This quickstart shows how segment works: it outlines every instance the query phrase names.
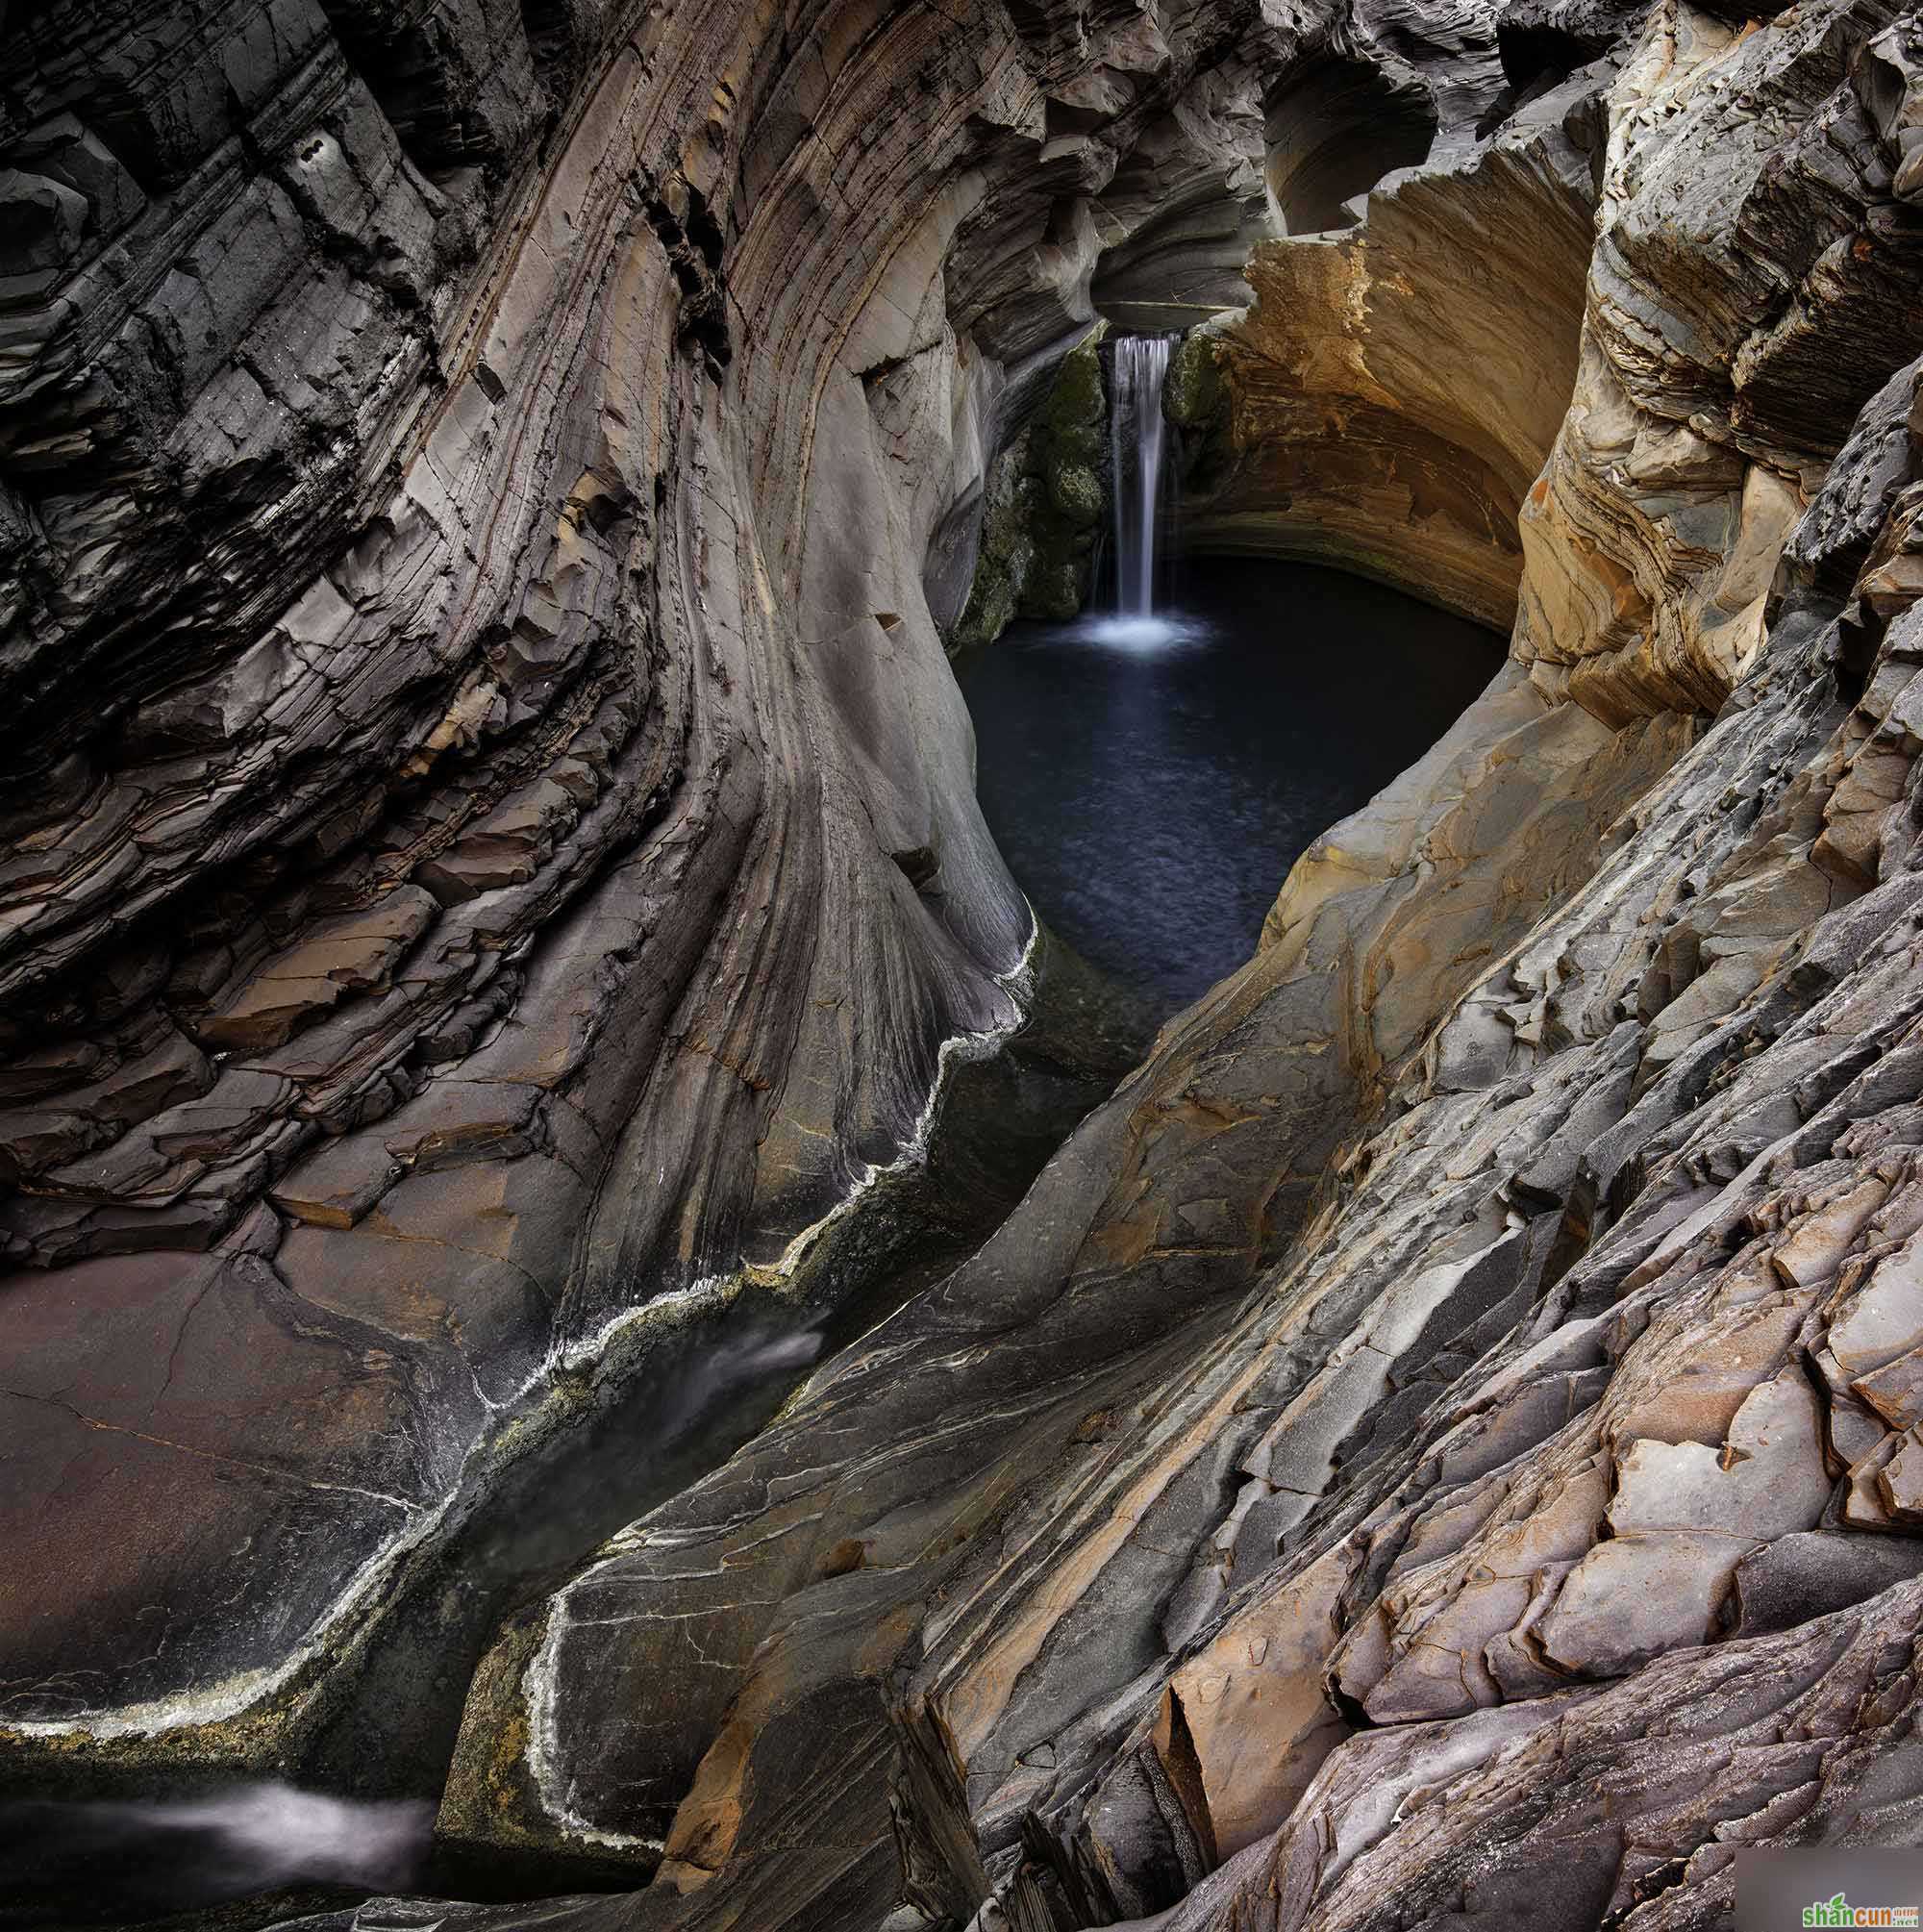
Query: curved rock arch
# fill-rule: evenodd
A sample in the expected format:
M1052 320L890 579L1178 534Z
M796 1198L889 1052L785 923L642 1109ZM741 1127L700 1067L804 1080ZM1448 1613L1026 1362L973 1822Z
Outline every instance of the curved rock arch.
M1357 204L1386 176L1401 167L1415 165L1427 159L1440 124L1436 107L1420 82L1392 80L1384 63L1328 45L1299 58L1264 100L1267 151L1263 175L1279 233L1294 236L1329 232L1352 226L1362 217Z

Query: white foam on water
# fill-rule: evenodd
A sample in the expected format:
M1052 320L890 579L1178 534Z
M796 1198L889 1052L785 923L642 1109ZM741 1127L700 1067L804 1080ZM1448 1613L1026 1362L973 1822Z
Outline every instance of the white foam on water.
M1088 641L1134 654L1149 655L1205 639L1208 628L1202 623L1171 614L1152 615L1112 615L1086 619L1076 627L1076 636Z
M1041 927L1030 907L1030 934L1014 966L995 977L1003 996L996 1014L986 1028L943 1041L928 1098L902 1152L885 1167L865 1164L851 1192L822 1217L797 1234L772 1267L745 1266L728 1276L709 1276L617 1312L592 1336L570 1344L560 1340L512 1395L487 1405L491 1414L506 1413L523 1426L537 1422L558 1370L575 1373L599 1367L614 1341L631 1327L667 1325L701 1319L734 1301L746 1285L778 1286L790 1277L812 1244L883 1180L918 1165L926 1158L928 1136L953 1065L992 1053L1024 1020ZM353 1617L372 1600L404 1560L437 1532L461 1496L459 1485L429 1509L383 1497L414 1514L362 1565L290 1652L272 1666L245 1669L214 1683L142 1701L57 1719L16 1719L0 1726L0 1733L26 1738L84 1737L104 1741L226 1722L281 1693L325 1651L351 1640ZM766 1370L807 1366L819 1351L822 1339L812 1332L762 1344ZM468 1456L498 1451L499 1443L486 1435L469 1448Z
M190 1853L206 1877L217 1879L219 1891L261 1891L298 1881L337 1883L378 1890L411 1883L428 1851L436 1811L434 1802L419 1800L356 1801L276 1782L262 1782L192 1799L151 1802L93 1801L60 1808L54 1826L62 1838L80 1847L92 1836L121 1858L144 1844L157 1862Z
M745 1266L729 1277L705 1278L680 1293L690 1299L719 1296L731 1300L747 1282L772 1288L789 1279L812 1245L881 1182L925 1161L932 1127L953 1065L991 1055L1022 1024L1033 987L1033 965L1041 935L1041 924L1030 906L1030 934L1015 966L995 977L1006 997L988 1026L943 1041L930 1091L906 1145L886 1167L866 1163L850 1192L818 1220L797 1233L772 1267ZM522 1697L529 1724L525 1762L548 1818L573 1838L612 1850L662 1851L663 1842L589 1819L575 1809L573 1787L561 1753L560 1655L570 1626L569 1607L573 1593L607 1564L614 1563L636 1524L611 1538L600 1560L585 1567L549 1597L543 1637L522 1678ZM816 1330L788 1337L726 1343L698 1371L706 1382L805 1366L818 1353L822 1338ZM594 1339L593 1348L602 1354L622 1329L649 1318L664 1296L616 1315Z

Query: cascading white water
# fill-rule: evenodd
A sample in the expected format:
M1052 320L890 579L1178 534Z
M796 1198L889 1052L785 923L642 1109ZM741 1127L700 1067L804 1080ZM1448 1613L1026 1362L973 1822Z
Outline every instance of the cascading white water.
M115 1908L114 1923L194 1908L294 1884L326 1883L379 1891L405 1890L416 1884L431 1847L436 1804L431 1800L352 1800L275 1782L256 1782L162 1800L0 1800L0 1844L6 1847L10 1882L0 1897L0 1924L26 1924L9 1906L30 1913L36 1923L67 1923L73 1907ZM89 1908L85 1923L103 1923Z
M1113 394L1111 414L1117 614L1124 618L1149 619L1154 614L1157 521L1165 430L1161 400L1172 338L1131 336L1118 338L1113 346Z

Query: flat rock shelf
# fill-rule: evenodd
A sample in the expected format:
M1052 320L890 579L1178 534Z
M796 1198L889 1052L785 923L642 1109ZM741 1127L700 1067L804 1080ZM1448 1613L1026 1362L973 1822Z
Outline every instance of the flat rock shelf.
M978 794L997 842L1043 919L1087 958L1166 1012L1187 1005L1248 958L1288 868L1315 838L1361 806L1440 736L1502 665L1501 643L1484 628L1375 582L1316 565L1237 559L1188 559L1163 640L1142 645L1124 626L1094 617L1068 623L1022 622L957 665L978 734Z

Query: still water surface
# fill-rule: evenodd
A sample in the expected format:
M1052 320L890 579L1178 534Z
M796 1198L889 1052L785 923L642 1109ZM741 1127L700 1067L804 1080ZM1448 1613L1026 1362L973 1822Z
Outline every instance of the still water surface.
M1307 565L1202 558L1187 561L1176 607L1148 621L1085 618L1071 624L1021 623L956 666L977 728L979 797L1001 850L1042 918L1086 957L1169 1013L1190 1002L1247 958L1290 865L1323 830L1362 804L1434 742L1501 665L1502 641L1480 627L1366 580Z

